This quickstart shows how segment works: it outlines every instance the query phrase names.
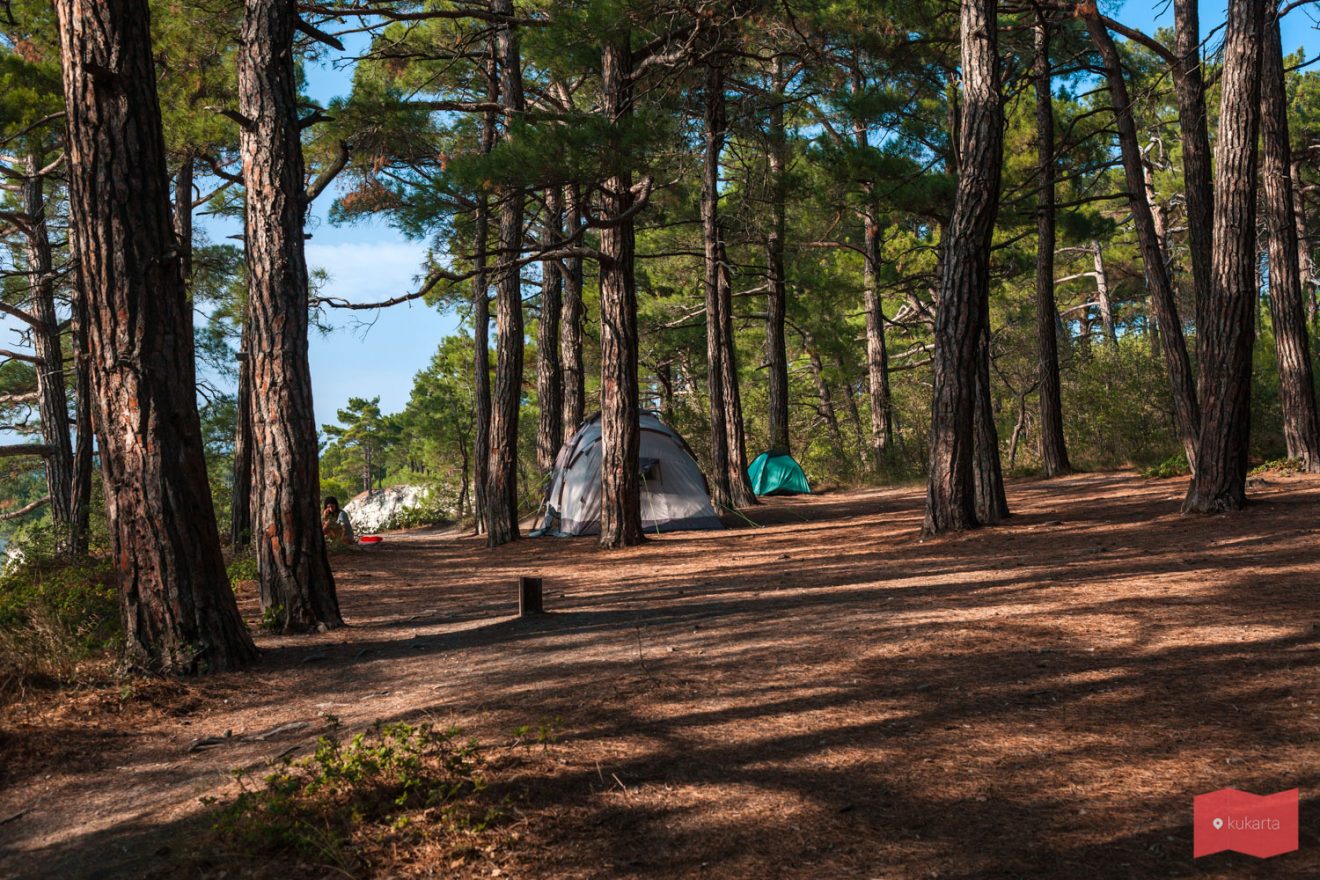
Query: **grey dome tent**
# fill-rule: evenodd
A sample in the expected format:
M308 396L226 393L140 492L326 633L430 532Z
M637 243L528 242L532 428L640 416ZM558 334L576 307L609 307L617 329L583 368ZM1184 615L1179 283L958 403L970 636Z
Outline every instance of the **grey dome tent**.
M640 414L640 434L641 512L644 531L651 532L724 528L712 506L706 480L682 437L651 411ZM530 536L550 535L560 537L598 534L601 497L601 462L602 454L600 418L598 413L583 424L558 453L537 529Z

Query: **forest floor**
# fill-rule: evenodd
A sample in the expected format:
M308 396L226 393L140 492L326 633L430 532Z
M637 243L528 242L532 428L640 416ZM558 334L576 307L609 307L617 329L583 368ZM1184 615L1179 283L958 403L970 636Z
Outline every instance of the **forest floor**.
M1010 522L953 538L919 541L923 493L914 487L772 500L747 514L762 527L667 535L627 551L598 553L591 540L527 540L491 552L476 538L429 532L392 536L376 548L334 557L347 628L314 637L257 637L265 658L252 673L33 696L0 710L0 877L249 876L262 866L198 851L200 797L232 792L231 767L257 767L292 748L305 755L330 714L352 731L386 718L456 723L491 748L490 778L514 817L476 857L406 849L374 853L370 876L565 878L1007 878L1320 877L1320 602L1320 478L1269 474L1253 481L1251 507L1238 515L1186 519L1177 512L1186 482L1115 473L1010 483ZM1301 851L1263 861L1228 852L1192 861L1191 799L1224 786L1262 793L1302 789ZM516 620L513 581L524 573L544 577L549 615ZM512 745L515 727L550 730L535 747ZM188 751L199 738L229 734L215 748Z

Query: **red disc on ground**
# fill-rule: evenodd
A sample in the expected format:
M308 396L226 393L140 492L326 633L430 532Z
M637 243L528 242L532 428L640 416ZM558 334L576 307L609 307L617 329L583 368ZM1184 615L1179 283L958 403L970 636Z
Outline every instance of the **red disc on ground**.
M381 536L362 536L359 540L360 543L367 544L373 544L380 543L382 540Z

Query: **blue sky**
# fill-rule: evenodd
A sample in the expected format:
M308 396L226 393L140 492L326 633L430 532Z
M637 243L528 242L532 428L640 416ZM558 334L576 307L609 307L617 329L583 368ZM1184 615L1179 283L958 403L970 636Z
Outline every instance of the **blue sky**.
M326 334L314 333L309 345L318 425L333 422L335 413L352 396L379 397L386 412L400 410L408 399L414 374L426 366L443 336L457 330L457 318L416 302L373 313L328 311L326 318L336 328ZM427 250L427 243L411 241L381 223L358 223L335 227L325 219L333 193L326 193L313 208L307 253L310 266L327 271L330 280L322 293L361 302L382 299L412 290ZM1148 5L1137 0L1125 3L1104 3L1103 9L1130 25L1152 32L1160 26L1172 27L1172 6L1168 1ZM1286 52L1304 46L1309 57L1320 52L1320 31L1316 30L1317 11L1301 7L1286 18L1282 37ZM350 91L352 70L324 63L307 70L310 96L322 102ZM1200 5L1202 31L1207 32L1224 20L1225 2L1207 2ZM348 49L361 47L361 36Z

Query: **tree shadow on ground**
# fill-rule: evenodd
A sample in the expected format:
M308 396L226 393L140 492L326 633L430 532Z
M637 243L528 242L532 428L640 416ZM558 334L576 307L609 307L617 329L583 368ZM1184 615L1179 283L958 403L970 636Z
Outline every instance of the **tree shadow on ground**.
M519 725L552 718L559 738L546 761L494 785L527 817L524 838L500 867L512 877L790 877L1103 878L1320 876L1316 789L1317 634L1313 593L1320 548L1305 528L1320 509L1315 481L1233 517L1184 519L1169 505L1174 486L1087 474L1060 485L1031 483L1011 496L1022 512L1003 528L922 543L911 533L921 499L911 491L822 498L796 506L812 518L729 534L668 538L619 554L590 554L585 542L540 542L488 552L473 540L416 541L353 562L343 576L345 613L360 624L332 636L264 641L264 663L245 681L247 706L276 723L291 712L287 682L342 702L356 723L381 718L470 719L491 740ZM1302 787L1303 850L1266 862L1229 854L1191 861L1191 797L1226 786L1264 793ZM170 862L150 848L192 827L136 820L23 853L29 864L68 867L96 852L127 853L129 871ZM523 620L510 618L513 578L532 571L546 577L551 614ZM259 765L277 746L238 744L206 766ZM373 716L373 693L408 687L409 699ZM166 759L165 745L136 756L143 765Z

